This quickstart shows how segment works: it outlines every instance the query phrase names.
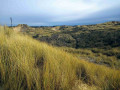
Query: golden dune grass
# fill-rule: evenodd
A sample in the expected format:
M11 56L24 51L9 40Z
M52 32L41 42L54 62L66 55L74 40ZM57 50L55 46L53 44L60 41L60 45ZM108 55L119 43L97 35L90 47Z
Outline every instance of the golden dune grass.
M120 88L120 71L114 70L101 65L97 65L81 60L79 60L72 55L67 53L60 49L46 44L44 43L38 42L38 41L14 31L13 30L6 27L5 30L1 27L0 28L0 78L0 86L4 88L4 89L15 90L68 90L73 89L71 88L75 86L75 82L78 80L83 82L91 86L94 85L104 90L119 90Z

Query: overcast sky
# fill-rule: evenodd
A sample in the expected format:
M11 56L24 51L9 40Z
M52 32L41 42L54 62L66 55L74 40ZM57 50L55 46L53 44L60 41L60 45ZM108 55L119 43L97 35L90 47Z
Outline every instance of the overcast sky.
M10 25L10 19L8 18L12 17L13 19L13 23L14 25L21 24L26 24L34 26L41 25L74 25L93 24L105 22L110 21L120 21L120 0L0 0L0 24L5 25L3 24Z

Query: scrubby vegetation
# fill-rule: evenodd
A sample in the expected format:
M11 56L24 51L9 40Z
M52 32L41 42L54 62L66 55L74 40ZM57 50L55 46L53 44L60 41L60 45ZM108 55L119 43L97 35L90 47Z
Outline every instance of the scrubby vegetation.
M115 69L119 69L120 71L120 57L119 59L120 52L120 48L119 47L110 49L102 49L96 48L78 49L65 47L61 47L61 49L62 49L66 52L70 53L77 57L79 59L84 59L84 60L98 64L107 66Z
M32 36L37 39L43 41L50 43L53 45L60 46L65 46L75 48L102 48L100 47L104 48L111 47L116 47L120 46L120 22L110 22L106 23L94 25L74 26L62 26L48 27L44 27L34 28L34 30L29 29L29 30L26 31L27 34Z
M46 42L53 45L61 47L68 47L63 50L73 54L79 58L84 58L84 59L98 64L102 64L113 68L120 69L120 22L113 21L115 22L110 22L94 25L87 25L79 26L81 25L73 26L62 26L44 27L30 27L25 29L22 27L29 27L25 25L22 25L21 31L25 34L26 34L34 38L43 42ZM24 33L23 31L22 29L24 29ZM19 24L18 28L20 26Z
M96 90L101 90L99 89L106 90L119 90L120 88L120 71L106 67L102 65L98 65L85 61L81 59L81 60L77 58L71 54L63 51L65 50L60 50L59 48L51 46L33 39L30 37L14 31L6 27L7 28L0 27L0 87L1 87L6 90L57 90L69 90L75 87L75 83L77 82L81 82L80 87L82 83L87 85L91 88L92 87L96 87ZM90 90L89 87L88 90Z

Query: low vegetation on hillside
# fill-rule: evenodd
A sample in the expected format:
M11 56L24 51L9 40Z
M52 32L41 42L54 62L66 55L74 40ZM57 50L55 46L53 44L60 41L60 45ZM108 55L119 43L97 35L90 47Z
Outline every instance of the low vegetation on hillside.
M60 50L59 48L51 46L33 39L30 37L14 31L12 29L0 27L0 88L2 88L6 90L53 90L69 90L75 88L76 82L82 82L78 84L80 85L79 89L82 89L82 83L88 85L88 90L90 90L89 87L91 88L92 87L97 90L119 90L120 88L120 71L106 67L102 65L98 65L85 61L81 59L81 60L77 58L71 54L63 51L65 50Z
M66 52L70 53L77 57L79 59L83 59L87 61L92 62L96 64L104 65L115 69L119 69L120 71L120 47L109 49L104 49L94 48L90 48L84 49L86 48L82 49L83 48L79 49L65 47L61 47L61 49L62 49Z
M120 69L120 22L112 21L114 22L110 22L94 25L87 25L79 26L81 25L73 26L62 26L44 27L30 27L26 25L19 25L17 26L18 28L21 27L21 32L30 36L34 38L43 42L46 42L53 45L61 47L66 47L68 48L64 48L64 50L73 54L79 58L84 58L84 59L98 64L102 64L113 68Z
M25 30L24 29L24 33L27 33L29 35L34 36L32 37L42 41L47 42L53 45L60 46L65 46L75 48L100 48L115 47L120 46L120 22L108 22L106 23L94 25L73 26L60 26L48 27L44 27L32 28L32 27Z

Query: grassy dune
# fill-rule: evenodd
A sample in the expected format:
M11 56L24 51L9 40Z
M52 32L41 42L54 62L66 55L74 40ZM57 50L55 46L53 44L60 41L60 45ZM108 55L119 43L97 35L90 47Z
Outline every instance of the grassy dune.
M4 27L0 27L0 87L4 88L5 90L9 89L10 90L69 90L76 86L75 85L77 81L84 83L92 87L93 85L103 90L119 90L120 88L120 71L115 70L101 65L96 65L92 63L87 62L83 60L79 60L75 57L74 56L63 51L58 48L48 45L47 44L38 42L38 41L14 31L13 30L6 27L4 31Z
M114 69L116 69L120 70L120 58L119 60L120 56L120 47L118 47L110 49L106 49L92 48L83 48L79 49L64 47L58 47L60 48L66 52L70 53L77 57L79 59L84 59L90 62L92 62L97 64L104 65L110 67Z

